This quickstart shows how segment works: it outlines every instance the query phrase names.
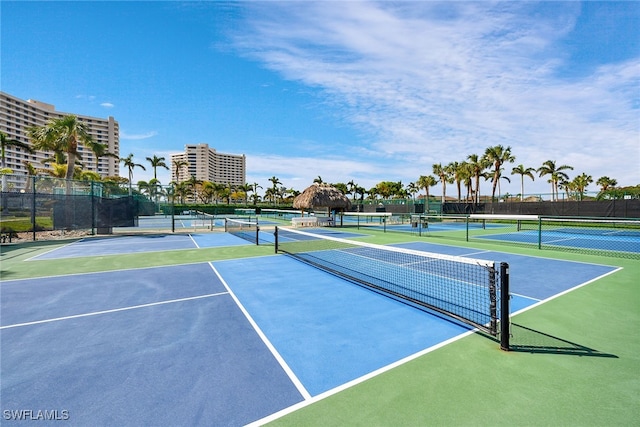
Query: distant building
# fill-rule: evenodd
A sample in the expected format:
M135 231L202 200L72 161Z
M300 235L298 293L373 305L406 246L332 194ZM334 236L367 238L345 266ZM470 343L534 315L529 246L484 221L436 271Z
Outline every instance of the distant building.
M171 163L172 181L177 182L181 182L189 180L192 176L201 181L209 181L214 183L227 184L234 186L244 185L246 181L246 159L245 155L226 154L219 153L214 149L210 148L207 144L195 144L191 145L185 145L185 152L171 155ZM178 176L176 174L176 168L175 166L177 161L186 161L187 165L180 168Z
M79 145L78 150L82 157L83 169L96 172L102 177L119 175L119 124L113 117L99 118L70 113L57 112L54 105L30 99L26 101L0 91L0 131L4 132L9 138L32 145L26 134L27 127L45 125L50 119L59 118L71 114L77 116L79 120L88 126L90 134L94 140L107 146L107 152L112 153L118 157L104 156L99 159L97 166L95 156L89 148ZM27 169L22 161L28 161L38 169L45 169L49 166L42 161L52 156L53 152L43 151L38 151L32 155L19 147L7 147L5 153L6 166L12 170L13 174L7 182L21 188L26 179Z

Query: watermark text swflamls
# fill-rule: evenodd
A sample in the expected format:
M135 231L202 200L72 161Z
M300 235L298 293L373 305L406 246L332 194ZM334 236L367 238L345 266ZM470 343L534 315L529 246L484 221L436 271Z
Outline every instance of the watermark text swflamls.
M65 421L70 419L69 410L44 410L22 409L17 409L15 410L3 410L3 419L7 421Z

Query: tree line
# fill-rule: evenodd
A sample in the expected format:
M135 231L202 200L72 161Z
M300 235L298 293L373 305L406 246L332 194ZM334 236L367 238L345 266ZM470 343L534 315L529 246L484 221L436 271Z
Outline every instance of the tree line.
M28 161L23 161L28 175L49 175L60 178L98 181L120 185L128 184L129 196L133 193L133 178L136 167L146 170L144 165L135 162L132 154L118 159L127 170L128 178L118 177L102 177L96 172L83 169L82 156L78 148L81 144L90 150L94 157L97 171L100 158L107 156L118 158L118 156L107 151L107 145L96 141L90 135L88 126L73 114L52 119L42 126L35 126L25 129L31 145L9 139L6 134L0 132L3 185L5 190L4 174L13 173L5 166L5 150L9 147L19 147L30 153L37 151L49 151L54 154L43 161L47 168L37 169ZM491 201L501 197L500 181L512 181L505 173L506 164L514 163L516 158L510 146L497 145L486 148L483 154L470 154L464 160L451 162L447 164L437 163L432 165L432 174L422 175L414 182L404 185L399 181L383 181L368 190L353 181L331 184L346 195L351 195L353 200L409 198L424 190L427 198L431 197L431 188L440 183L442 203L447 199L447 184L454 185L457 192L457 201L479 203L481 199L480 184L482 180L491 182ZM167 194L157 177L157 168L169 169L165 157L154 156L145 158L153 169L154 177L148 181L138 181L137 190L150 196L171 195L181 201L188 200L206 203L221 200L242 200L256 203L266 201L276 204L289 201L301 192L284 187L280 179L274 176L268 179L272 186L267 187L262 198L257 191L263 187L255 183L234 186L230 184L201 181L192 176L188 179L181 181L181 172L188 163L182 160L173 163L175 182L170 182L172 194ZM525 190L525 179L546 178L551 187L551 199L557 201L561 190L581 201L588 186L594 182L592 176L584 173L570 179L568 172L574 170L573 166L557 164L555 160L546 160L538 169L520 164L512 168L510 174L520 176L520 200L524 200ZM603 194L615 194L617 180L603 176L595 181ZM313 182L324 182L319 175Z

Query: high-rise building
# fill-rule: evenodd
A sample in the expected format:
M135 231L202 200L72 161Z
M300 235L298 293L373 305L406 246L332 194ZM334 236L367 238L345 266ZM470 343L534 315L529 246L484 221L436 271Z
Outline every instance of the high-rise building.
M27 127L36 126L43 126L51 119L60 118L73 113L65 113L56 111L54 105L30 99L26 101L0 91L0 131L5 133L9 139L16 140L31 145L30 141L26 134ZM80 145L78 151L82 157L83 169L96 172L102 177L119 175L119 124L113 117L101 118L73 114L89 128L89 132L94 141L106 145L106 152L114 154L114 156L101 156L96 163L96 158L92 151L87 147ZM18 147L8 146L5 151L5 157L6 167L10 168L12 172L7 183L19 188L23 185L27 175L27 168L24 162L29 162L37 169L45 169L49 168L48 164L45 159L52 157L53 153L48 151L38 151L32 154Z
M194 177L198 180L224 184L229 184L235 186L240 185L244 185L246 181L246 159L245 155L239 155L218 153L215 149L210 148L207 144L195 144L191 145L185 145L185 152L171 155L172 170L172 181L177 182L181 182L186 181ZM176 165L179 160L185 165L181 167L176 175Z

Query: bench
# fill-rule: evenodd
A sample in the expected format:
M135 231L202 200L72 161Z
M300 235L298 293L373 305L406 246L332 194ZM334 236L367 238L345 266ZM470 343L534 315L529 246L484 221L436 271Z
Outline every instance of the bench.
M313 227L318 225L318 218L316 217L295 217L291 219L292 223L292 226L297 227Z

